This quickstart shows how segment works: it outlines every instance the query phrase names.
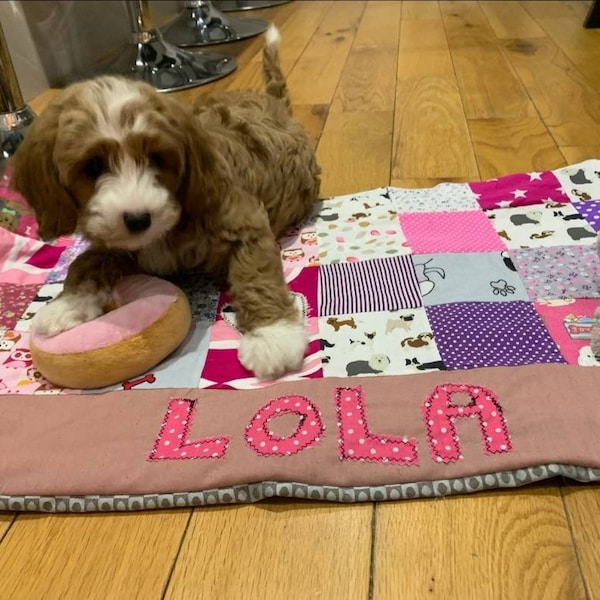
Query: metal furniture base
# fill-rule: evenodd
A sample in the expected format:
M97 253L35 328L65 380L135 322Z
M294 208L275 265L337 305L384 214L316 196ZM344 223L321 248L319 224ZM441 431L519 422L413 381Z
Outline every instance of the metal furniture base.
M19 109L14 111L0 113L0 177L4 174L8 161L13 155L24 138L27 130L35 118L35 114L29 106L26 105Z
M205 84L221 78L233 72L237 67L237 62L234 57L212 52L202 52L196 53L184 51L165 41L157 30L148 33L146 42L135 42L125 47L113 61L103 65L101 69L103 73L119 74L145 81L150 84L159 92L167 92L185 89Z
M266 8L290 2L292 0L213 0L213 4L216 9L224 12L249 10Z
M182 12L173 22L162 29L163 37L168 41L180 47L200 46L233 42L255 36L264 32L268 26L267 22L256 19L229 17L223 14L213 6L211 2L201 0L199 1L186 1Z
M128 0L126 4L132 33L131 40L116 57L102 64L87 76L98 74L118 74L145 81L151 85L159 92L169 92L199 86L221 78L231 73L238 66L235 57L211 52L187 52L178 48L164 39L159 29L154 25L148 0Z
M35 114L29 106L25 104L17 78L1 24L0 25L0 178L4 175L9 159L13 156L24 137L28 128L35 118Z

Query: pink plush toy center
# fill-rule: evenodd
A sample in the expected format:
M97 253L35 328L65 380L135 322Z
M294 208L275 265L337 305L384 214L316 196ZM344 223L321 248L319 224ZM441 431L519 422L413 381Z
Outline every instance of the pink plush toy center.
M142 332L158 320L177 299L177 288L167 281L142 275L133 275L121 279L113 290L113 301L117 304L117 308L91 321L52 337L33 334L33 341L38 348L45 352L59 354L80 353L113 345Z

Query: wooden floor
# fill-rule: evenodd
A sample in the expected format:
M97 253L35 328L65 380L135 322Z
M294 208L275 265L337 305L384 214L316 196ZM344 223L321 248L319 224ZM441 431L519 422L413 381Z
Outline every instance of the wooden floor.
M523 489L430 500L344 506L294 502L264 502L259 505L129 514L67 515L0 514L0 600L107 599L344 599L511 599L519 600L600 598L600 486L580 486L558 481ZM600 155L600 32L581 28L589 2L309 1L299 1L251 14L275 20L283 34L282 58L297 113L316 142L323 173L323 196L341 194L385 185L428 186L440 181L469 181L520 171L551 169ZM260 87L260 39L223 48L238 55L240 69L226 80L179 94L186 100L216 89ZM51 92L32 104L41 109Z

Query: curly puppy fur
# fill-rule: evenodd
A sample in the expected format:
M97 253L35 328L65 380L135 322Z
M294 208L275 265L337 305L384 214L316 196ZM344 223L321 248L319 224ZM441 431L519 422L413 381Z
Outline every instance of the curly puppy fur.
M197 268L227 276L242 336L239 355L243 364L262 378L274 377L301 366L308 338L284 279L276 240L286 228L310 215L319 192L319 171L312 146L300 124L292 118L285 80L279 65L277 29L269 29L262 58L266 93L228 92L199 100L193 108L159 93L144 83L108 76L74 84L63 91L35 121L13 159L13 187L27 198L37 215L40 236L46 240L80 231L91 243L91 247L71 264L62 295L39 312L34 325L38 332L53 335L99 316L109 300L113 284L123 275L137 272L164 275Z

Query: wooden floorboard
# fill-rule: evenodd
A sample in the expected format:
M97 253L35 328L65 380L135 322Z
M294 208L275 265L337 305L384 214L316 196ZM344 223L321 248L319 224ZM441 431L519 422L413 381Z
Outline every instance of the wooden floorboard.
M407 503L401 507L391 504L378 504L376 515L374 579L374 600L390 598L423 598L440 599L455 598L526 599L585 599L585 589L559 491L556 486L543 485L518 492L506 491Z
M446 2L441 5L448 44L457 78L466 119L512 119L537 116L535 108L525 89L502 51L485 14L477 2L465 3L458 6L451 2Z
M478 179L478 172L464 110L440 11L435 18L425 19L402 18L400 36L393 138L392 179L407 178L453 178L462 177Z
M482 179L496 178L506 173L539 171L558 168L565 165L564 158L554 140L541 120L537 117L523 118L475 120L469 121L469 128L471 133L473 146Z
M229 507L195 511L165 596L167 600L176 600L204 598L233 600L283 598L298 600L317 598L332 600L363 600L368 596L370 570L372 505L341 506L292 502L270 502L255 506Z
M600 45L598 41L598 32L593 30L581 30L581 18L576 14L571 13L564 16L550 17L547 13L538 15L537 21L551 40L558 46L584 76L590 85L596 89L600 89L600 70L598 66L600 59ZM530 14L539 14L535 3L529 3L524 6Z
M600 520L598 516L600 512L600 485L587 486L568 484L561 488L569 523L572 533L579 565L590 600L600 599Z
M538 23L533 19L520 3L512 0L507 1L501 0L491 0L478 3L487 16L491 26L497 38L509 40L523 38L532 38L545 37L545 33Z
M311 40L288 77L288 88L297 103L330 103L337 87L340 76L343 70L364 10L366 2L358 1L337 0L329 8Z
M590 145L596 144L600 135L600 91L594 88L560 48L549 37L523 39L505 40L504 51L532 100L541 118L559 146Z
M600 599L600 486L550 482L538 486L441 499L354 505L271 501L249 506L139 513L59 516L0 513L0 600L107 599L258 599L287 598L411 600L425 598L456 599L559 600ZM544 1L298 1L243 15L275 21L283 36L281 55L296 115L313 139L323 172L323 196L344 194L390 184L405 187L427 187L446 181L464 182L520 171L548 169L600 156L600 31L582 28L589 0ZM261 88L261 38L214 48L237 56L239 67L234 74L216 83L176 94L185 102L214 91ZM52 89L30 102L40 112L56 92Z
M34 599L53 600L105 600L109 598L160 598L174 563L191 513L191 508L176 511L163 512L79 515L75 514L55 516L28 514L20 514L0 544L0 600L30 600Z
M13 523L17 515L13 513L0 512L0 544L1 542Z

